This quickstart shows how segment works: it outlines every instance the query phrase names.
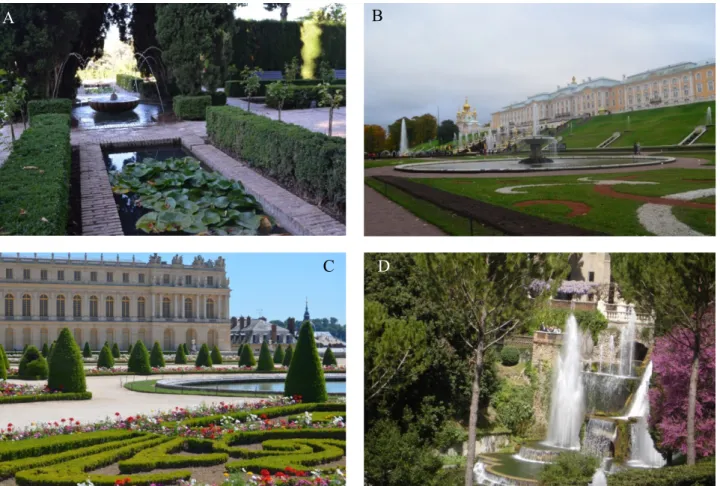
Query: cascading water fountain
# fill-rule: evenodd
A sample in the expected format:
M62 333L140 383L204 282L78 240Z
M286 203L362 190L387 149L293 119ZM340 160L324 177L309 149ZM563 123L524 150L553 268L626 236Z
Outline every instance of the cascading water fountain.
M604 471L601 470L603 469L598 469L593 476L590 486L607 486L607 480Z
M652 375L652 361L649 361L646 367L629 411L625 418L636 418L637 420L631 427L631 453L628 465L635 467L662 467L665 461L662 455L655 449L653 441L649 433L647 421L650 409L648 393L650 379Z
M609 340L608 347L608 351L609 359L608 366L606 372L613 373L613 368L615 360L615 348L614 335L610 335Z
M707 108L706 117L706 125L711 125L713 124L712 115L712 111L711 107L709 107Z
M577 322L574 315L570 314L566 321L561 352L557 360L555 380L552 394L551 411L549 426L549 431L546 443L554 447L569 449L579 449L580 445L579 435L583 420L584 410L584 389L582 381L582 367L580 349L580 335Z
M588 419L585 430L585 434L582 445L582 450L585 452L600 458L609 457L611 450L611 445L616 437L616 427L615 423L609 420L595 419Z
M407 155L409 147L408 146L408 141L406 123L405 118L402 119L401 128L400 154L402 156Z
M633 307L631 309L627 325L622 329L620 340L620 361L619 374L623 376L633 376L635 339L636 329L636 315Z

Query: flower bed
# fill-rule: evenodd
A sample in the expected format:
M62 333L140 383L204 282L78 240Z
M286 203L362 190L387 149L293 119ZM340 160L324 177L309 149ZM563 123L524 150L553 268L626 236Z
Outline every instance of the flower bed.
M83 400L92 398L92 393L88 392L80 393L64 393L50 390L47 386L41 387L32 385L18 384L10 383L6 381L0 381L0 404L19 403L46 401L75 400Z

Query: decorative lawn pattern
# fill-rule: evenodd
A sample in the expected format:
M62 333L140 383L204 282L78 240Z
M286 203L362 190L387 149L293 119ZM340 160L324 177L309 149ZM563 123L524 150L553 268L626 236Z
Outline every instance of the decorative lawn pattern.
M644 202L609 197L599 193L595 185L578 183L579 176L548 176L517 179L459 178L412 179L417 182L442 190L545 218L552 221L571 224L587 229L618 235L646 235L650 234L639 222L635 212ZM715 170L666 169L635 173L597 174L586 177L590 180L623 180L657 182L653 185L630 185L622 184L610 186L616 192L652 197L659 197L688 191L715 187ZM711 209L697 209L683 208L683 221L697 231L714 235L714 217L709 223L705 211L715 212ZM557 205L547 204L516 207L519 202L540 200L572 201L586 204L592 209L582 216L570 217L573 209L561 203ZM531 187L518 190L519 194L502 194L495 191L499 188L535 184L563 184L540 187Z
M716 228L715 222L716 214L715 210L680 207L673 207L671 210L673 215L679 220L694 229L706 235L714 235Z
M609 146L613 147L631 147L636 141L642 146L676 145L686 137L696 126L705 124L707 108L712 107L714 114L715 102L703 102L686 105L606 115L598 115L579 125L573 124L572 135L569 127L558 134L563 137L562 141L569 148L594 148L608 138L615 132L620 132L621 136ZM630 132L626 134L628 115L630 119Z
M118 483L132 485L171 484L191 478L190 468L224 465L227 473L244 472L265 475L308 476L314 471L330 474L345 467L337 465L345 457L345 403L302 404L296 399L285 398L241 407L223 403L190 410L177 408L173 411L153 416L118 417L97 424L85 425L72 421L38 426L28 430L0 429L0 481L13 478L17 485L75 486L88 480L95 485L110 486ZM120 474L101 474L94 471L116 464Z

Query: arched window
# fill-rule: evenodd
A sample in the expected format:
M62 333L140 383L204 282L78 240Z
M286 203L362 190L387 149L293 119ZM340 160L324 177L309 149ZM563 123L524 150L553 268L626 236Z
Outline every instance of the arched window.
M206 302L206 319L214 319L215 317L215 304L213 299L209 298L208 298Z
M173 333L171 329L165 329L164 334L164 342L163 349L166 350L171 350L174 348L173 337Z
M123 319L124 318L129 318L130 316L130 301L129 297L126 296L122 298L121 310Z
M82 300L81 296L77 295L76 294L73 298L73 317L78 318L82 317Z
M5 316L8 317L13 317L14 315L14 296L11 294L6 294L5 299Z
M162 317L167 318L171 317L170 316L170 300L168 297L164 297L162 301Z
M64 295L59 295L56 299L56 311L57 317L65 317L65 299Z
M111 318L115 317L114 316L114 298L110 296L106 298L106 317Z
M48 296L44 294L43 293L40 297L40 317L48 317Z
M24 294L22 298L22 316L25 317L30 317L31 315L31 296L28 294Z
M137 314L138 318L144 318L145 316L145 302L146 302L144 297L139 297L137 303Z
M97 296L91 296L89 301L90 305L90 317L97 318L98 316L98 300Z
M193 317L193 312L192 299L188 298L186 298L184 304L184 317L189 318Z

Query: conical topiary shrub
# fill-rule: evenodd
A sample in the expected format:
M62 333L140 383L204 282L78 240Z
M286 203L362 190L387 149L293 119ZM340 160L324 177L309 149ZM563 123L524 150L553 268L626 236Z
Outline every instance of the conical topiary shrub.
M97 364L97 368L107 368L109 369L114 367L114 359L112 355L111 351L107 346L103 346L99 354Z
M211 357L213 365L222 364L223 362L222 356L220 352L218 346L214 345L211 352Z
M282 365L284 358L284 353L280 344L277 344L274 353L273 358L273 363L278 364Z
M150 359L150 363L152 367L157 368L161 368L165 367L165 361L163 352L158 341L155 341L151 352Z
M56 343L56 341L53 341L50 346L47 358L49 366L51 365L52 355L53 355Z
M141 375L150 375L152 371L150 363L149 354L144 344L140 339L139 339L133 347L132 352L128 360L128 371Z
M204 343L201 347L198 353L195 363L195 367L212 367L212 361L209 350L208 345Z
M118 346L117 343L113 343L113 345L111 351L113 358L120 358L121 354Z
M4 347L0 344L0 359L4 360L5 369L9 371L9 360L5 351Z
M328 346L324 354L322 362L323 366L336 366L337 362L333 352L332 353L332 349Z
M245 344L242 348L242 352L239 364L240 367L255 367L256 363L251 346L249 344Z
M285 396L300 396L305 403L325 402L328 398L325 383L324 374L317 349L312 325L309 321L305 321L301 328L285 382Z
M0 355L0 380L6 380L7 378L7 369L5 365L5 362L2 355Z
M83 352L83 357L86 358L91 358L92 356L92 352L90 348L89 343L86 341L84 345Z
M127 352L129 357L132 353L133 348L132 344L129 344L128 350Z
M285 355L283 361L283 366L288 367L289 367L292 360L293 353L293 349L292 345L288 345L287 350L286 348Z
M240 346L238 348L237 354L238 358L240 358L242 357L242 353L245 345L244 344L240 344Z
M188 346L187 348L187 343L183 343L182 345L184 350L185 355L188 356L190 354L189 351Z
M270 352L269 347L266 341L263 341L261 348L257 366L256 371L274 371L274 366L273 357Z
M47 358L49 354L49 348L47 342L45 342L42 347L41 353L43 357Z
M68 328L63 328L54 345L50 353L48 382L48 386L51 391L69 392L85 392L87 388L86 384L84 368L81 352L70 331Z
M187 364L187 357L184 351L184 346L182 345L178 345L174 363L177 364Z

